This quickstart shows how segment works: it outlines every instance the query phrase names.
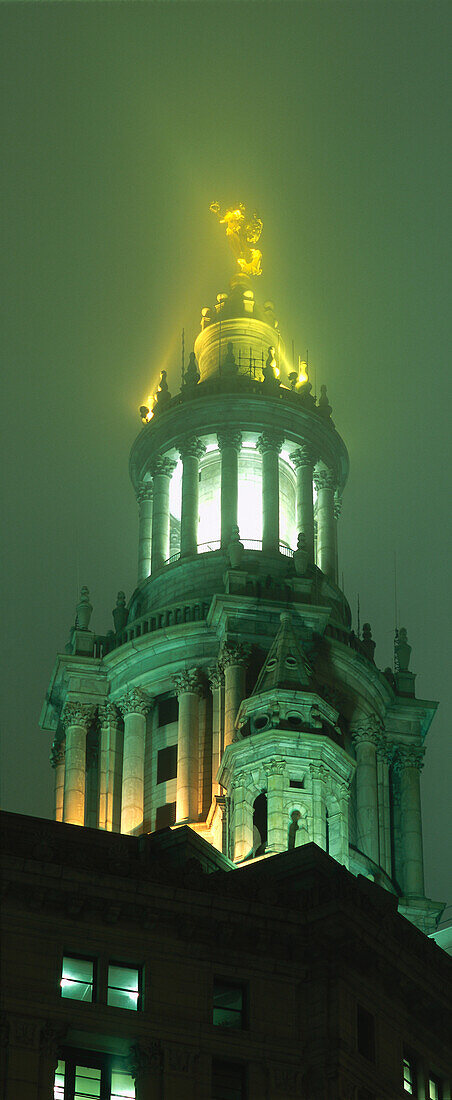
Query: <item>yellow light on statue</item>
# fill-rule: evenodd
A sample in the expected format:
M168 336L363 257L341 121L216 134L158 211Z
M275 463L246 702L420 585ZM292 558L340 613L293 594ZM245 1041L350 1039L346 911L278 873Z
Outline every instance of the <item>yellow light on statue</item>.
M296 384L302 384L308 381L308 371L307 362L299 360L298 380Z

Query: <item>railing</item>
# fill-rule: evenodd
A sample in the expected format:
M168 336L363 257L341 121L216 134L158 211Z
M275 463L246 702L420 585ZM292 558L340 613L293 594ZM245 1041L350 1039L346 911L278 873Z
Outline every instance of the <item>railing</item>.
M197 545L197 553L202 554L216 551L221 549L221 544L220 540L212 540ZM244 539L240 540L243 545L245 550L251 550L262 551L262 540ZM279 542L279 553L287 557L292 557L294 552L286 543ZM176 552L167 559L164 564L169 565L180 559L180 552Z

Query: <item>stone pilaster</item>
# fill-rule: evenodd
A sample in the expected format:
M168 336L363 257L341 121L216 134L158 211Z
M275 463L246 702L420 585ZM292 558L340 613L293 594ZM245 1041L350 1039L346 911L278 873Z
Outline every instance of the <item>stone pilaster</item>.
M279 548L279 455L285 438L277 432L263 432L258 439L256 445L262 456L262 550L269 552L277 552Z
M247 796L247 779L244 773L235 776L228 792L232 797L232 857L235 862L241 861L252 853L253 847L253 812L251 804Z
M308 552L308 561L314 563L314 520L313 497L313 475L314 467L317 457L311 447L304 445L290 455L296 470L296 497L297 531L304 534L306 548Z
M199 439L192 438L182 442L179 448L183 466L182 479L181 524L181 538L180 551L181 557L197 554L199 511L199 460L205 452L205 447Z
M63 741L58 743L54 742L50 758L52 767L55 772L54 795L55 793L55 821L63 821L64 801L65 769L65 743Z
M323 469L314 473L314 482L317 494L317 507L316 511L317 527L317 565L328 578L335 580L336 558L335 527L334 510L334 494L335 484L333 475L330 470Z
M144 770L146 727L146 717L151 708L151 700L141 690L134 688L127 692L118 705L124 720L121 825L121 833L133 833L142 826L144 817Z
M210 686L212 695L212 798L221 794L221 788L216 778L221 759L222 751L222 696L224 688L224 677L222 669L218 664L208 669Z
M42 1022L33 1018L12 1014L8 1017L9 1031L7 1053L8 1060L5 1100L37 1100L39 1084L40 1038Z
M284 819L284 796L286 765L282 759L274 759L264 764L264 768L267 778L267 806L268 810L267 847L269 851L278 853L287 849L287 823Z
M152 526L152 551L151 569L152 573L162 567L169 557L170 545L170 526L169 489L171 477L176 465L174 461L165 456L160 456L153 465L153 503Z
M121 827L121 798L123 755L123 732L120 726L120 716L117 708L112 702L107 702L99 708L99 717L101 728L100 762L99 827L108 831L119 832Z
M420 771L423 765L424 749L420 746L403 746L399 745L395 754L393 765L395 771L399 773L400 789L401 841L402 848L403 888L406 895L422 897L424 893L422 827L420 793Z
M48 1100L54 1094L54 1081L58 1060L58 1053L67 1033L67 1025L57 1025L51 1022L46 1022L41 1029L40 1037L39 1082L37 1100Z
M377 744L377 775L378 797L379 837L379 862L384 871L390 876L392 872L391 845L390 797L389 790L389 766L392 761L392 750L383 734Z
M357 820L358 846L360 850L377 864L379 864L379 836L376 750L380 740L382 728L381 723L376 716L370 716L355 726L352 731L352 739L355 747L357 763L356 778L357 804Z
M338 490L336 488L334 496L334 528L335 550L335 579L337 584L339 581L339 540L338 536L339 528L339 524L342 508L342 498L339 494Z
M326 786L328 775L326 767L320 763L310 763L310 772L312 784L312 803L313 811L312 834L313 842L326 851Z
M221 654L221 665L224 670L225 680L225 707L224 730L224 748L235 740L235 723L239 706L246 694L246 666L249 655L249 649L240 643L226 642L223 647Z
M177 772L176 819L177 823L198 820L199 756L199 698L202 691L198 670L194 669L175 675L174 684L179 700Z
M138 584L141 584L151 573L152 518L153 506L153 486L149 483L142 483L138 489L137 494L139 517L138 552Z
M227 548L231 540L234 528L237 527L238 507L238 457L242 442L242 436L240 432L226 427L217 436L221 459L221 548Z
M63 820L68 823L80 825L84 825L85 821L86 750L86 736L93 717L93 707L79 702L67 701L62 712L62 720L66 733L65 768L65 775Z

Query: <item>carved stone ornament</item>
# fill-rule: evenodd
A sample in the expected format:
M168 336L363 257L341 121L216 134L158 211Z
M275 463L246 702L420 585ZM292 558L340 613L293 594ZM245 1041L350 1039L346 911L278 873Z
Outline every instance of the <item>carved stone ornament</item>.
M196 1052L189 1048L181 1046L170 1046L166 1051L169 1069L173 1072L184 1074L192 1074L197 1056Z
M335 487L335 479L332 471L327 469L323 469L315 471L313 480L317 492L324 490L334 491Z
M242 443L242 435L240 431L229 428L224 428L217 434L218 445L220 452L227 447L233 447L238 452L240 451Z
M209 681L212 691L217 690L221 687L224 681L224 677L223 673L222 668L217 665L209 666L208 673Z
M421 770L423 766L424 762L425 749L420 746L411 745L405 746L398 745L395 749L393 759L393 766L394 770L400 773L406 768L414 768Z
M355 747L362 743L371 743L377 747L380 743L383 731L383 724L379 718L375 715L371 715L362 719L351 730L351 735L353 743Z
M128 691L118 703L119 709L124 717L132 713L139 714L145 716L149 713L152 705L151 699L143 692L137 688L133 688Z
M341 496L340 498L336 491L334 499L334 516L337 522L339 519L341 514L343 501Z
M195 437L191 437L182 441L179 445L179 451L182 461L187 457L195 458L199 461L205 453L206 449L205 445L203 444L201 440Z
M55 1059L55 1066L58 1059L58 1048L64 1040L67 1034L68 1029L68 1025L62 1024L59 1025L52 1022L46 1021L42 1028L40 1038L41 1051Z
M299 468L308 468L312 471L318 457L313 448L309 444L304 444L292 452L290 456L291 460L296 470Z
M273 452L278 456L284 443L284 437L281 433L269 431L264 431L259 437L256 443L256 449L263 455L269 452Z
M240 643L226 641L223 646L221 653L220 660L221 665L224 669L230 665L242 665L246 663L249 657L250 653L249 647L244 646Z
M98 708L99 721L102 728L118 725L120 718L118 708L114 703L107 701Z
M163 1055L162 1048L158 1040L151 1041L132 1044L130 1048L129 1057L128 1061L131 1074L136 1080L150 1071L160 1071L162 1067Z
M10 1041L11 1045L29 1048L37 1048L40 1034L40 1023L35 1019L12 1016L10 1022Z
M273 759L263 764L264 770L268 778L271 775L284 775L286 770L286 764L284 760Z
M321 763L311 763L309 767L310 772L312 779L319 780L326 782L329 777L329 772L325 765Z
M50 757L51 765L54 769L63 764L65 760L65 745L64 740L60 742L54 742L52 746Z
M154 477L162 475L171 478L173 472L176 467L177 462L164 455L156 457L152 467L152 476Z
M299 1081L299 1070L295 1067L290 1067L282 1065L278 1066L273 1065L270 1069L270 1076L273 1087L277 1092L285 1097L297 1094Z
M185 670L174 676L173 681L177 696L188 693L202 695L203 689L199 676L199 672L197 668L190 670Z
M152 501L153 497L153 488L152 483L149 482L145 483L141 483L137 490L136 495L137 501L139 505Z
M61 716L61 720L63 725L66 730L72 726L77 726L82 727L87 731L92 721L94 709L93 706L78 702L69 701L65 703Z

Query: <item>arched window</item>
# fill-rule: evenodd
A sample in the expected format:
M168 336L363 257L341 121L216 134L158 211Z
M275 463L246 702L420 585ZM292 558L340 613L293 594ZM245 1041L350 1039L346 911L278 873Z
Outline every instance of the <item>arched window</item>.
M253 808L253 856L258 856L264 854L267 841L267 797L265 792L261 792L254 801Z

